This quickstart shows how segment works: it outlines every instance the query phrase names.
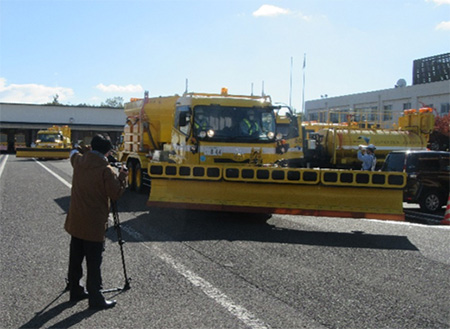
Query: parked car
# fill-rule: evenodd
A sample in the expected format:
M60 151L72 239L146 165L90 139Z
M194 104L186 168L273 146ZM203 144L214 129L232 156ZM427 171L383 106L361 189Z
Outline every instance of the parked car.
M404 202L419 204L423 211L432 213L437 211L447 202L449 194L450 174L450 152L436 151L395 151L388 154L382 168L382 171L387 171L406 172L408 176L406 186L404 190Z

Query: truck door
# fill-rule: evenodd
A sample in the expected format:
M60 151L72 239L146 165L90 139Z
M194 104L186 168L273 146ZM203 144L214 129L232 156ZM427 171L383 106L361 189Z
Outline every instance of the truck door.
M187 159L191 158L193 154L197 153L192 149L196 147L195 142L190 141L189 139L192 130L191 123L192 112L189 106L178 106L175 113L174 125L172 133L172 150L175 154L177 163L186 163Z

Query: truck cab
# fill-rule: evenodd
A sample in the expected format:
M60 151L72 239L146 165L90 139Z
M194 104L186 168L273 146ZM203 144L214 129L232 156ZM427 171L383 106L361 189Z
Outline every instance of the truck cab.
M275 145L276 141L276 129L274 108L271 104L269 97L242 96L234 96L207 94L184 94L177 103L171 142L173 154L170 158L176 163L202 164L206 165L231 164L246 164L252 162L266 163L276 161Z

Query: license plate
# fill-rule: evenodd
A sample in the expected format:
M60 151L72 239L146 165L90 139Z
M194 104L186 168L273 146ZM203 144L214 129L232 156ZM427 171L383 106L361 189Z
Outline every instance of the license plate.
M222 150L221 148L213 147L206 147L202 149L203 154L209 156L221 156L222 154Z

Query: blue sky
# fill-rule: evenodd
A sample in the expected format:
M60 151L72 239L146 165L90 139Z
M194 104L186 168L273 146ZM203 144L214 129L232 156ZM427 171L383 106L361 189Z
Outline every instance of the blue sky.
M412 63L416 59L450 52L450 0L285 0L273 1L241 0L237 1L215 0L57 0L0 0L0 102L35 103L40 104L52 101L54 95L58 94L60 103L76 105L82 103L97 105L109 98L120 96L126 101L131 97L143 97L144 91L149 90L151 96L181 94L185 91L187 78L189 91L204 92L218 92L226 86L231 94L251 94L260 94L264 84L264 91L275 102L291 103L297 110L301 110L303 85L302 80L305 73L305 100L317 99L326 94L330 97L382 89L392 88L400 77L412 84ZM304 53L306 56L306 66L303 72ZM292 74L292 94L289 88Z

